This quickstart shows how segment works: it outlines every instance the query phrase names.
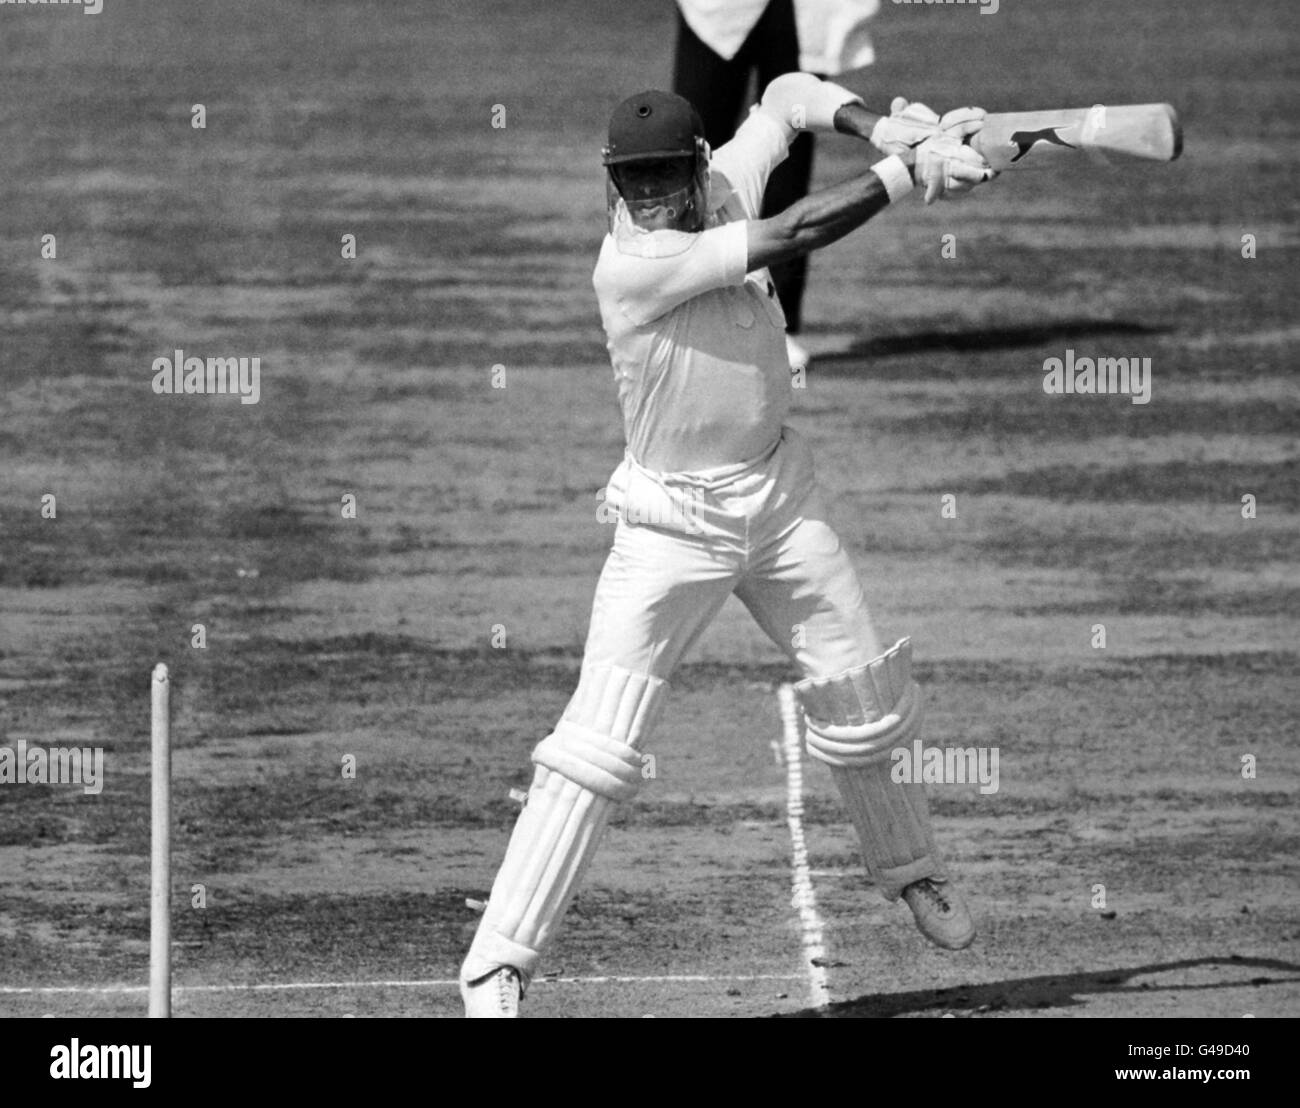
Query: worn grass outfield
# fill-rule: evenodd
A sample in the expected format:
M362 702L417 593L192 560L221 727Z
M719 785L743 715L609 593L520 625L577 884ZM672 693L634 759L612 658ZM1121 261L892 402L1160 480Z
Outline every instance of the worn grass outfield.
M175 672L177 981L183 985L452 977L514 812L506 796L573 687L592 589L610 534L596 519L596 495L621 453L621 433L589 281L604 205L596 155L607 110L626 92L666 80L670 6L592 16L584 4L482 4L435 23L426 4L120 3L101 14L6 8L0 26L0 134L6 153L0 263L0 742L103 745L109 770L102 795L40 786L0 787L0 987L142 983L147 960L147 673L162 658ZM1188 138L1182 162L1140 171L1020 172L951 207L910 204L815 258L806 316L818 362L794 406L885 635L913 634L931 699L929 741L999 746L1001 790L937 789L940 836L981 920L983 941L960 957L935 953L857 877L847 825L822 773L808 773L810 846L828 944L838 1014L1296 1014L1297 977L1295 693L1300 474L1296 448L1296 97L1284 78L1296 36L1289 3L1036 3L999 11L887 6L879 22L879 66L849 82L880 103L899 90L942 108L971 100L992 109L1168 99L1182 110ZM675 682L651 788L618 818L551 967L571 976L697 974L710 981L539 986L533 1013L771 1014L805 1007L772 689L791 674L738 607L728 607ZM179 1014L453 1014L454 992L436 986L295 993L181 993ZM153 396L151 363L173 351L262 358L261 402ZM1067 350L1153 359L1152 402L1043 395L1042 362ZM7 994L0 1013L144 1012L141 995ZM822 144L818 181L847 177L869 154L845 140ZM207 885L208 908L185 908L193 882ZM58 235L58 260L39 259L43 233ZM344 233L358 235L358 260L339 257ZM206 131L188 126L196 102L208 108ZM193 624L206 625L207 650L190 649ZM1114 919L1090 907L1101 882Z

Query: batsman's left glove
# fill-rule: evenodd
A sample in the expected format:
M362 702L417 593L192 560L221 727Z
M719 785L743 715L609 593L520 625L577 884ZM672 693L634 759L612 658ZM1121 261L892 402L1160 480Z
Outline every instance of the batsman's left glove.
M945 133L954 135L965 142L983 127L986 111L977 107L963 107L948 111L938 121L938 128Z
M901 157L910 164L913 153L924 140L942 132L939 115L922 103L909 103L906 98L898 96L891 103L889 116L880 118L872 130L869 140L882 153Z

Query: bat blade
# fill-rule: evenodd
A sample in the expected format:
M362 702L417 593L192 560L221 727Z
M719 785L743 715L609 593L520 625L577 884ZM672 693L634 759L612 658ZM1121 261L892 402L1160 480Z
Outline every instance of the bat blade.
M1173 161L1182 151L1182 129L1176 112L1169 104L1155 103L1027 112L989 113L981 131L971 138L971 143L997 171L1028 164L1044 166L1062 156L1083 151L1150 161Z

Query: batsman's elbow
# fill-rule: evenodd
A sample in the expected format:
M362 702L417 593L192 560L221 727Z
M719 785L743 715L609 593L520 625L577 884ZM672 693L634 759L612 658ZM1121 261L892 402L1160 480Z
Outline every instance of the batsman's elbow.
M809 228L801 228L797 213L791 210L767 219L749 221L747 234L748 262L748 272L790 260L814 248Z

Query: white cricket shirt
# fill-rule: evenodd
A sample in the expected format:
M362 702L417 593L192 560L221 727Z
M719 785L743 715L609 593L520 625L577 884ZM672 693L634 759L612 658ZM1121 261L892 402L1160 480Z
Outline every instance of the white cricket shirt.
M759 108L752 111L733 139L712 155L707 229L694 235L672 230L634 232L639 240L629 246L606 234L593 277L622 410L628 451L640 466L659 472L695 472L763 457L777 441L790 405L791 379L785 340L785 318L766 268L748 273L747 220L757 218L768 174L785 158L794 130Z

